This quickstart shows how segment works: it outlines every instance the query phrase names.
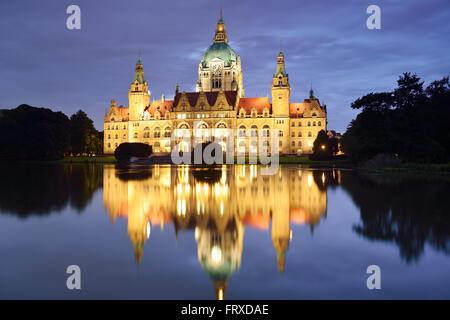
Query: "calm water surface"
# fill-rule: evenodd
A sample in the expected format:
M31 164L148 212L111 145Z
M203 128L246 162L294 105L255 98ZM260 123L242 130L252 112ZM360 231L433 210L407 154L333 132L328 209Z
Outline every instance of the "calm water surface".
M318 170L304 169L294 166L283 167L273 176L262 176L257 166L232 166L208 170L169 166L157 166L150 168L120 169L110 165L4 165L0 170L0 299L29 298L86 299L214 299L223 295L225 299L315 299L342 298L359 299L450 298L450 177L443 175L364 174L336 169ZM66 267L77 264L81 269L81 290L67 290L66 285ZM381 267L381 290L368 290L366 268L373 264Z

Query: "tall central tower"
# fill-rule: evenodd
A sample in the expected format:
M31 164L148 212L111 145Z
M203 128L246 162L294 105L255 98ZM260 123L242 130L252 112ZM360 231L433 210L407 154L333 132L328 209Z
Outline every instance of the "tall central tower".
M144 74L143 65L140 59L139 59L136 64L135 74L129 90L129 117L130 121L141 120L145 107L149 105L150 99L150 94L148 90L148 85L145 79Z
M238 91L238 96L243 97L244 93L243 86L241 64L241 60L240 58L229 45L225 22L222 16L222 10L220 10L220 17L217 23L212 45L206 51L199 65L198 72L198 79L196 87L196 91L218 91L222 90L229 91Z

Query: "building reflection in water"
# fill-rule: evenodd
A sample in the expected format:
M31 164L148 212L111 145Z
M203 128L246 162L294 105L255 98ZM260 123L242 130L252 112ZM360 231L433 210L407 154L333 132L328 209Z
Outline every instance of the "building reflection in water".
M224 299L228 280L241 263L245 227L251 227L270 231L274 249L276 253L278 270L283 273L285 265L285 258L292 235L291 224L308 224L313 228L326 214L327 209L326 180L338 180L339 171L328 172L288 168L280 169L276 175L260 175L258 166L252 165L230 166L211 169L194 168L186 167L156 166L151 169L122 170L109 166L104 166L104 205L109 213L112 222L121 217L128 219L128 234L133 245L136 262L141 262L144 245L149 238L152 228L159 226L162 230L165 224L173 222L176 238L178 233L188 229L195 230L195 238L198 249L198 260L204 270L213 281L217 299Z

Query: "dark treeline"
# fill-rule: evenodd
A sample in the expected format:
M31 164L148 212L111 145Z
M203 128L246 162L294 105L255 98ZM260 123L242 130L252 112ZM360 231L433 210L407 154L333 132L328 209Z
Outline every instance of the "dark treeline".
M52 110L44 108L37 108L26 105L21 105L13 110L0 110L0 160L53 160L62 158L66 153L81 154L85 153L92 154L97 154L102 152L102 136L95 128L92 120L88 118L84 112L80 110L69 118L63 112L53 112Z
M450 158L450 131L448 126L450 115L450 86L448 77L432 82L428 87L424 88L423 83L415 74L405 73L399 78L397 88L391 92L370 93L358 99L352 103L351 108L361 110L356 119L351 122L342 138L342 150L355 162L360 162L374 157L380 154L386 154L397 157L404 161L411 162L432 162L437 163L448 162Z
M23 218L33 215L43 216L55 211L57 212L62 210L68 206L80 212L89 204L95 191L103 186L103 168L95 165L75 165L29 164L14 164L0 167L0 212L14 214Z
M341 186L351 195L353 202L360 208L360 222L353 227L354 232L370 240L392 242L400 248L400 256L408 263L418 261L424 251L424 246L428 245L446 254L450 254L450 216L447 211L450 206L450 199L447 194L450 187L450 177L444 177L416 175L383 175L342 171Z

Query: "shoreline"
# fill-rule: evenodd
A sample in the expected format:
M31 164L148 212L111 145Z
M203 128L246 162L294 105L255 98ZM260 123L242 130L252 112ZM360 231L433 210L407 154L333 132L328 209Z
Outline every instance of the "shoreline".
M280 156L279 161L279 165L298 165L305 168L319 168L342 169L346 169L366 171L380 173L403 173L428 172L450 174L450 163L446 164L434 164L406 163L399 167L389 167L369 168L351 164L349 161L341 159L333 160L326 160L322 161L316 160L309 160L308 156L288 156ZM114 156L99 156L95 157L67 157L63 159L51 161L23 161L26 162L72 164L118 164L118 163ZM133 166L164 165L172 165L170 157L166 156L154 156L147 159L142 159L126 165ZM248 156L245 159L245 165L249 165ZM240 165L235 158L235 163L226 165ZM259 163L255 165L264 165Z

